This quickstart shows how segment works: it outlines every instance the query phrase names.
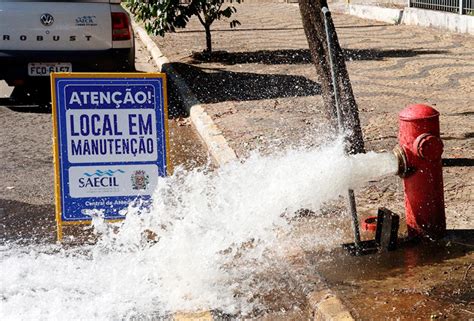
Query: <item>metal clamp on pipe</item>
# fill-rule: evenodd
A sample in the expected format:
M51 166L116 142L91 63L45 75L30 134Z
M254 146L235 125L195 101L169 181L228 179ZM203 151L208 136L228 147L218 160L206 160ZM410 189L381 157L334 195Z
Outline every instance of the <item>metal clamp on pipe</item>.
M409 175L410 171L410 169L408 166L408 164L405 152L404 152L403 148L398 145L393 149L393 154L394 152L395 156L398 161L398 170L396 174L400 177L403 178Z

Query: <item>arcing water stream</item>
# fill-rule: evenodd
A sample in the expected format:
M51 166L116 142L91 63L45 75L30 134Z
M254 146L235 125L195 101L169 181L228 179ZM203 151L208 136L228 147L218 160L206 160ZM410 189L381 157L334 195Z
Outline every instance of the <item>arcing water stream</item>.
M191 171L177 170L173 176L159 180L152 212L139 214L131 213L118 229L95 218L94 226L99 236L97 244L68 248L57 245L23 245L7 243L0 246L0 313L2 320L79 319L84 320L107 319L126 319L136 314L145 315L212 309L230 313L248 313L259 303L251 300L257 288L251 281L251 276L269 267L285 251L278 236L291 228L291 217L302 208L317 212L325 203L346 194L348 188L358 188L369 180L393 173L398 169L395 157L390 154L371 153L349 157L343 154L342 140L313 150L292 149L278 155L264 156L254 155L242 163L238 162L230 163L212 172L201 169ZM319 239L316 235L315 241L333 248L340 239Z

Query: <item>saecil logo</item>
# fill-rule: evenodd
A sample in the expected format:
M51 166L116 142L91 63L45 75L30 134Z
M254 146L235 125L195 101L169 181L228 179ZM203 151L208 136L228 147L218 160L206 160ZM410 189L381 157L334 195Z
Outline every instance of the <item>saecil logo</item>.
M97 170L93 173L84 173L83 177L79 178L79 188L110 188L119 187L118 181L116 175L118 173L122 174L126 172L120 169L114 170L110 170L110 169L105 171Z

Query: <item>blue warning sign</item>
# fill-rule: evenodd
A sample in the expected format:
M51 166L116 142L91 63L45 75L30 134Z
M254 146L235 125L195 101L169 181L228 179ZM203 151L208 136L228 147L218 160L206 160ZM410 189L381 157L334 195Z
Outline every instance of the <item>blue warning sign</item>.
M140 201L149 201L156 187L159 176L166 176L169 169L167 117L166 81L165 74L122 73L106 74L72 73L52 74L53 113L55 152L56 202L58 224L74 224L91 221L91 215L100 215L108 220L121 219L126 215L130 203Z

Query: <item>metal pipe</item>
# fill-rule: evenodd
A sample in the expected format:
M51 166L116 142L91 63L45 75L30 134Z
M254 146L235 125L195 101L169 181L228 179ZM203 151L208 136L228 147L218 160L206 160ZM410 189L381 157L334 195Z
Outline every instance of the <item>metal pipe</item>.
M329 30L329 26L328 17L331 14L327 7L323 7L322 10L324 17L325 27L325 31L327 40L329 55L330 67L332 80L333 90L335 102L339 133L341 134L343 131L342 117L339 104L339 94L337 84L336 74L333 53L333 44L331 35Z
M333 43L328 20L330 13L329 9L327 7L323 7L322 10L324 18L326 36L329 54L330 67L332 80L333 90L335 102L337 119L338 125L338 130L339 134L344 134L344 126L342 120L342 114L340 109L339 94L337 83L336 74L337 74L336 69L334 53L333 47ZM349 188L347 197L351 214L352 219L352 223L354 234L354 239L356 248L359 248L361 242L358 217L354 192L351 188L350 190Z

